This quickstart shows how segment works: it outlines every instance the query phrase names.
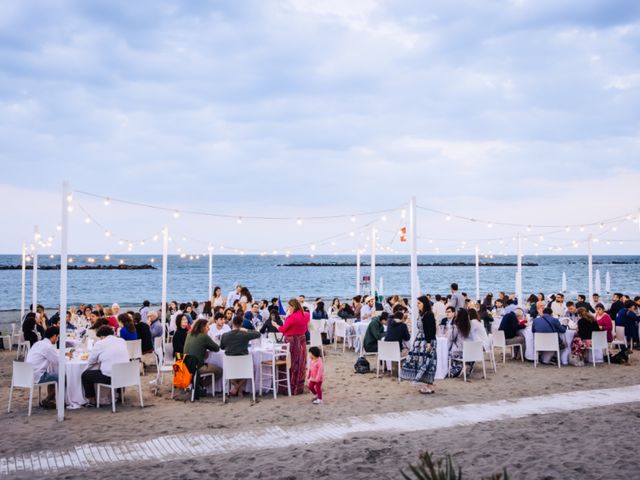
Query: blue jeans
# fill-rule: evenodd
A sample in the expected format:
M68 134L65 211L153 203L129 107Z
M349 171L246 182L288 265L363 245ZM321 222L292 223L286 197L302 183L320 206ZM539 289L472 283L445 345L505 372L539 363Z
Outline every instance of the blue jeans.
M54 382L52 381L58 382L58 374L56 373L49 373L45 372L37 383Z

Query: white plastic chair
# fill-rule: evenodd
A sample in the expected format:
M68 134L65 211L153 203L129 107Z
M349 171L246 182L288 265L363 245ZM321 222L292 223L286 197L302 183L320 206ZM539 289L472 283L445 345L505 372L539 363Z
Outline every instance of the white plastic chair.
M334 324L334 350L338 349L337 348L338 338L343 338L343 354L345 351L348 339L352 339L356 336L354 334L348 333L348 324L343 320L336 320Z
M383 341L378 341L377 366L376 377L379 377L380 366L381 362L387 361L392 362L398 362L398 382L401 382L400 374L402 361L407 358L406 356L402 357L398 341L389 342Z
M222 380L223 402L224 404L226 400L227 384L228 380L246 379L250 379L252 383L252 393L254 403L255 401L255 385L253 359L251 355L231 356L227 356L226 353L223 357L223 376Z
M1 338L3 344L3 348L8 351L12 350L13 339L13 335L11 334L7 334L0 337L0 340Z
M505 336L504 331L500 330L494 330L492 334L493 340L492 339L493 344L492 348L502 348L503 364L504 364L506 360L506 351L508 347L511 351L512 358L517 358L516 349L518 349L520 354L521 359L522 363L524 361L523 354L523 349L522 344L515 344L507 345Z
M534 368L537 368L538 360L538 352L548 351L557 352L557 358L558 368L561 368L561 358L560 353L558 333L534 333Z
M372 355L377 355L377 352L371 352L365 351L364 346L364 341L368 327L367 328L361 329L361 332L359 336L359 355L362 356Z
M601 351L606 355L609 365L610 363L610 357L606 331L592 332L592 344L590 347L586 347L586 349L591 351L593 366L596 367L595 354L596 351Z
M489 355L489 359L493 368L493 372L497 374L497 369L494 349L493 340L493 334L489 334L488 336L489 340L489 344L488 348L483 342L483 347L484 353Z
M126 345L128 350L129 356L130 361L136 360L140 360L140 366L142 370L143 376L145 372L144 369L144 365L142 359L141 340L134 340L130 341L126 341Z
M115 390L121 389L121 396L122 402L124 405L125 395L124 388L130 386L137 386L139 391L140 406L144 408L140 376L140 368L139 361L134 361L125 363L114 363L112 367L111 384L97 383L96 407L100 408L100 389L103 387L111 389L112 405L112 412L116 412Z
M463 341L463 354L462 359L449 357L449 369L452 361L462 362L463 366L463 377L465 382L467 381L466 370L466 364L472 362L482 362L483 378L486 379L486 370L485 365L483 345L481 341Z
M33 390L36 385L38 388L38 401L40 402L41 387L51 385L51 384L55 385L56 397L56 401L58 398L58 387L57 382L54 381L41 383L35 383L34 379L33 364L26 362L20 362L14 361L13 364L12 380L9 395L8 407L7 412L11 412L11 406L13 390L15 388L25 388L29 389L28 417L30 416L32 410Z
M22 332L19 333L19 334L17 346L16 361L17 360L21 357L21 351L22 353L22 358L25 360L30 349L30 342L25 340Z
M623 326L615 326L614 330L615 334L615 335L612 341L612 348L616 347L617 345L618 350L620 345L625 345L623 346L628 347L627 341L625 335L625 327Z
M165 357L166 358L162 348L156 348L154 351L156 362L157 370L155 382L155 393L157 394L159 387L159 385L164 383L164 374L173 372L173 362L166 363Z
M325 319L318 319L316 320L311 320L311 325L313 329L321 333L326 331L326 325L327 323Z
M269 360L262 361L260 365L260 379L259 384L261 385L260 394L262 396L263 377L265 368L266 366L270 372L270 377L272 381L272 387L265 388L265 391L273 390L274 399L277 399L277 391L280 384L286 383L287 387L288 396L291 396L290 374L291 364L291 358L289 349L290 345L285 343L286 344L278 344L274 345L272 358ZM285 367L285 372L286 378L280 378L280 367Z
M316 330L309 331L310 335L310 342L309 346L311 347L315 346L320 348L323 358L324 356L324 352L322 340L321 332Z
M269 332L268 334L267 332L267 337L271 342L275 344L284 342L283 341L284 335L281 333Z

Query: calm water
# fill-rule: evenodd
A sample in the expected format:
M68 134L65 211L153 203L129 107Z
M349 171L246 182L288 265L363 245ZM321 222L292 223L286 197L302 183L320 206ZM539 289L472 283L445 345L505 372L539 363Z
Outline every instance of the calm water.
M214 257L214 285L221 286L225 296L236 281L246 284L256 298L269 298L280 295L284 299L301 293L311 297L353 296L355 292L355 267L284 267L277 264L292 262L355 262L354 256L317 256L313 259L308 256L221 256ZM68 271L68 304L91 303L138 305L144 298L159 304L161 297L161 257L155 256L156 270L130 271ZM587 291L587 258L580 256L529 256L524 259L540 266L523 268L523 286L525 294L541 291L548 293L560 290L563 270L567 273L569 294ZM168 298L179 300L206 299L208 287L208 257L202 257L198 260L181 259L177 256L170 256L168 268ZM605 285L605 272L610 272L612 290L633 294L640 293L640 256L594 256L594 270L600 270L603 294ZM457 281L462 291L475 293L475 273L472 267L419 267L420 289L434 293L448 293L450 282ZM514 291L515 267L481 267L481 294L500 291ZM20 309L21 271L0 271L0 310ZM408 295L409 291L409 267L379 267L376 275L384 277L384 294L397 293ZM59 270L39 271L38 302L48 307L55 307L59 297ZM122 258L128 265L149 263L151 255L114 256L109 263L96 254L97 264L115 264ZM429 263L474 262L473 256L419 256L419 262ZM381 256L377 262L408 262L408 256ZM1 255L0 265L19 264L19 256ZM57 258L39 257L39 265L50 265L59 263ZM27 307L31 299L31 271L27 271ZM516 258L507 256L490 260L497 263L515 263ZM86 264L88 256L73 256L75 265ZM369 267L362 267L362 274L369 274Z

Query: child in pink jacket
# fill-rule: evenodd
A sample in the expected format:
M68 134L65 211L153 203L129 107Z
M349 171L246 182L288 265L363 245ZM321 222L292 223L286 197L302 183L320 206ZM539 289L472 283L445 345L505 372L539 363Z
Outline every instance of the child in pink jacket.
M317 347L311 347L309 350L310 363L308 373L308 387L314 396L312 403L315 404L323 404L322 395L322 385L324 377L324 368L322 356L320 349Z

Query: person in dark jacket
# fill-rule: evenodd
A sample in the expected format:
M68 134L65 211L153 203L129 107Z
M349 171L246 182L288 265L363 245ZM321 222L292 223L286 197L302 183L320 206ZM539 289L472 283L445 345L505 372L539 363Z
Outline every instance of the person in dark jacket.
M38 341L38 337L36 333L36 313L32 312L26 313L26 315L24 320L22 324L22 331L24 340L29 342L31 347Z
M184 346L188 332L187 326L189 325L187 315L182 313L177 315L175 321L176 325L176 329L173 337L172 342L174 357L179 353L182 354L184 353Z
M403 312L398 312L391 317L392 318L388 321L386 333L383 339L387 342L398 342L401 351L403 348L403 342L409 341L411 337L407 325L403 322L404 316Z
M283 323L279 315L277 307L269 307L270 314L266 321L262 325L260 329L260 334L271 333L279 333L279 331L275 325L282 326ZM280 335L277 336L280 337Z
M578 324L578 328L577 335L584 341L591 341L593 332L600 331L600 327L595 317L588 312L586 308L582 307L583 308L579 308L577 312L579 317Z
M520 344L524 352L525 340L522 330L527 326L523 323L524 317L524 312L519 308L504 315L501 321L499 329L500 330L504 331L506 343L507 345Z
M612 320L616 321L616 326L621 326L617 324L617 318L618 312L624 308L624 303L621 299L623 295L620 293L614 293L612 296L612 303L608 312L609 315Z
M146 322L142 321L142 315L137 311L134 315L134 323L137 334L137 338L141 341L141 349L143 354L152 353L154 347L151 332L149 326Z
M378 352L378 341L383 339L384 335L384 328L387 324L388 316L388 312L384 312L379 316L373 317L367 328L363 342L363 350L366 352Z
M577 296L576 309L584 308L590 313L594 314L595 310L590 303L586 301L586 296L581 294L580 294L578 295Z

